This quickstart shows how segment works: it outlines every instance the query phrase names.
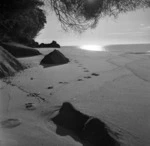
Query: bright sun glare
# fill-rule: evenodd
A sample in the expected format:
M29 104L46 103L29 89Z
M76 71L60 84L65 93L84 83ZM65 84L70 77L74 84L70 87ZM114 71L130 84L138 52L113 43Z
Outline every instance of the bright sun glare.
M99 45L84 45L80 47L82 49L92 51L105 51L103 47Z

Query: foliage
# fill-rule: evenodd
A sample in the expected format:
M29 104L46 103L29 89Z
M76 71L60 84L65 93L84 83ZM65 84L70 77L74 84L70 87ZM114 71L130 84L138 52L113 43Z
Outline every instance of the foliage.
M93 28L96 27L97 24L99 19L104 17L107 16L112 16L116 17L119 15L117 14L123 13L141 8L149 8L150 6L150 0L47 0L45 1L51 5L51 9L56 13L56 15L61 23L63 28L66 30L69 28L76 30L80 32L81 32L89 28Z
M46 23L46 17L44 11L39 7L43 6L44 3L38 0L1 0L0 3L0 40L4 41L5 40L10 39L12 40L21 42L28 41L32 39L37 36L38 32L43 28L44 28L44 24Z
M70 28L76 31L80 32L84 31L89 28L95 28L100 18L107 16L112 16L117 17L119 13L123 13L141 8L150 8L150 0L0 0L0 41L8 40L9 39L21 42L27 42L31 41L32 44L34 38L38 35L39 31L44 28L44 24L46 23L46 18L44 10L40 7L42 6L50 5L50 8L55 12L58 19L61 23L62 27L66 30Z

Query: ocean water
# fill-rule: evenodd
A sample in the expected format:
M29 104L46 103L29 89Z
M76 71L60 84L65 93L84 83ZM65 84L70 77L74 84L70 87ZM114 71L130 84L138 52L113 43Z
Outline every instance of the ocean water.
M78 47L78 48L89 51L107 51L116 52L114 51L119 52L126 52L133 53L137 53L141 54L148 53L150 52L150 44L114 44L112 45L104 45L106 46L98 45L83 45Z
M102 46L104 47L106 51L112 51L123 52L136 53L140 53L138 54L142 53L140 54L149 53L150 49L150 44L115 44L117 45L112 45Z

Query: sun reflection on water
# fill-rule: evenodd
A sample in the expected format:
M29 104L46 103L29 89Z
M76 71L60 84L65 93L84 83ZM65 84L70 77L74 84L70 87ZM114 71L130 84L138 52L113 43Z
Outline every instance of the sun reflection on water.
M80 49L92 51L106 51L102 46L98 45L82 45L84 46L80 46Z

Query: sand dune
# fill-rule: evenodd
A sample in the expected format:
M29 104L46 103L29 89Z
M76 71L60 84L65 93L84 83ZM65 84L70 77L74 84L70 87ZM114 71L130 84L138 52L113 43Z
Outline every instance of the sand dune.
M74 146L89 145L89 143L85 144L78 139L78 137L73 137L62 127L58 127L62 130L57 132L58 124L52 120L55 116L56 117L61 106L66 101L70 103L82 113L97 118L105 123L113 133L119 142L121 146L150 146L150 127L149 123L150 119L150 68L150 57L148 53L150 47L141 45L119 46L108 47L110 48L105 52L94 52L67 47L63 47L59 49L71 62L67 64L44 68L39 64L43 57L43 55L35 56L37 57L21 58L19 59L33 68L27 69L14 77L4 80L0 80L0 104L0 119L1 123L0 130L0 145L3 146L50 146L48 145L55 146ZM50 49L39 49L44 55L54 50L52 48ZM144 53L135 53L137 52L146 52ZM126 49L126 47L130 48L132 49Z

